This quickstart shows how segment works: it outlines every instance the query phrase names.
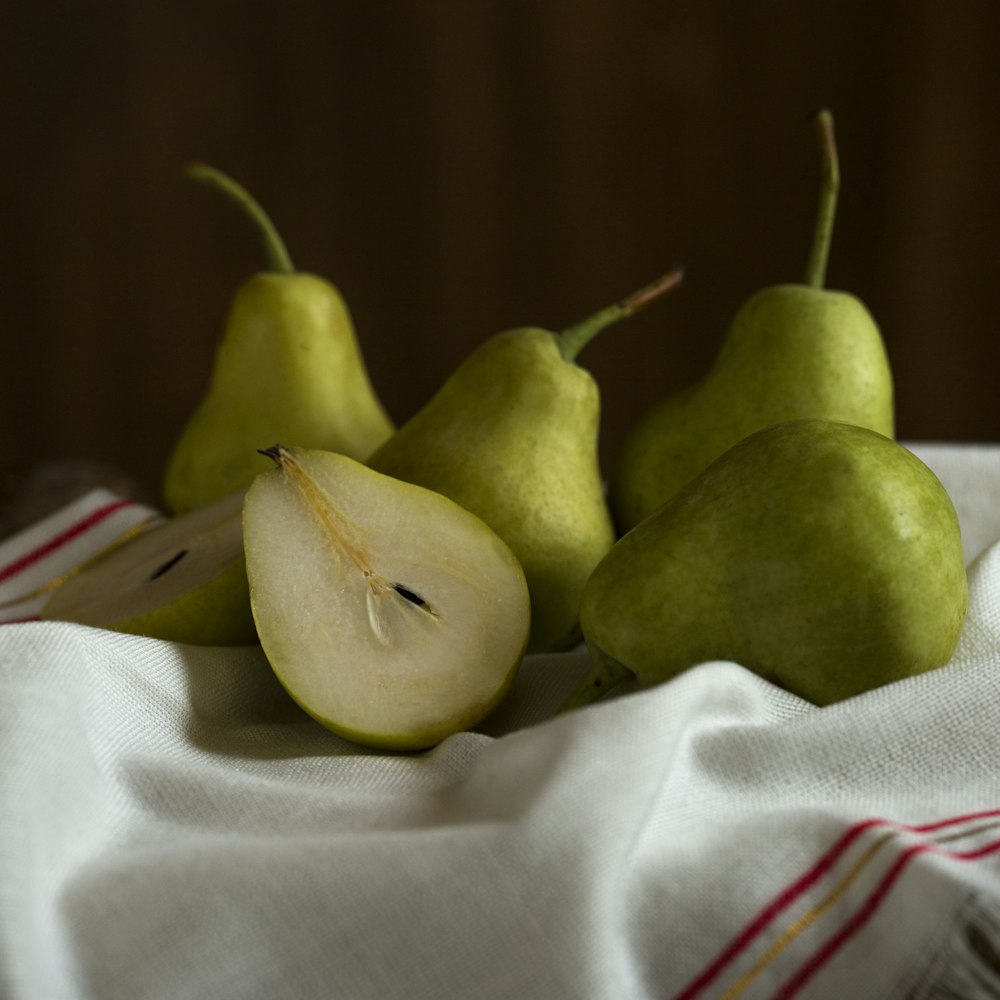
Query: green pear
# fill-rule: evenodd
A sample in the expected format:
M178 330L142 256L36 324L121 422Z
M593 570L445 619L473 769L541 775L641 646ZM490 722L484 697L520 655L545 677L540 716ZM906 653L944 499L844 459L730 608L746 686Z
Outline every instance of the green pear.
M367 464L384 473L440 492L479 516L509 545L524 567L533 604L529 653L562 649L579 642L578 614L580 593L589 574L614 542L615 533L605 496L598 455L600 393L592 375L573 361L582 347L606 325L631 314L678 283L681 272L675 270L618 303L557 334L534 326L509 330L487 339L455 370L431 400L373 454Z
M249 645L258 642L251 612L242 541L242 491L182 514L158 522L86 565L59 586L41 609L42 619L75 622L121 632L198 645Z
M523 657L530 621L529 597L523 571L508 547L477 517L437 493L387 477L341 454L276 446L266 452L278 466L254 479L244 504L244 535L253 613L265 656L290 695L322 725L362 745L407 750L424 749L480 721L504 696Z
M883 339L872 315L856 296L823 288L840 178L831 115L823 110L817 117L824 155L824 169L813 244L804 284L781 284L758 291L739 310L710 369L698 381L658 401L643 413L624 437L609 477L609 502L620 534L635 526L732 445L754 431L776 423L799 418L820 418L865 426L892 438L894 431L893 381Z
M657 684L696 664L717 660L734 661L815 704L825 705L946 664L957 643L966 613L968 590L958 518L948 493L930 469L902 445L867 428L820 420L798 420L759 430L731 448L648 518L622 537L593 573L583 594L580 620L596 670L568 704L586 704L622 683Z
M231 303L222 340L217 349L209 389L183 429L169 459L164 482L164 503L177 513L247 487L255 475L269 468L258 452L262 442L282 439L307 447L328 448L364 460L394 429L373 390L346 304L336 288L320 276L295 271L283 242L264 212L243 188L211 167L195 166L189 171L194 178L222 190L249 214L261 232L270 260L269 270L251 276L237 291Z

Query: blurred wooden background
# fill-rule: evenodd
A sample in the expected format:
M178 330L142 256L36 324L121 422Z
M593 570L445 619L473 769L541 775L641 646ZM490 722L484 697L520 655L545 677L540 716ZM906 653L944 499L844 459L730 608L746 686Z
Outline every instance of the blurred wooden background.
M591 344L580 358L603 386L605 463L630 422L653 400L697 377L712 360L732 314L755 288L800 277L811 232L819 169L809 114L824 103L836 114L843 184L828 283L861 296L883 328L896 373L899 434L918 439L1000 440L996 285L1000 226L999 5L989 0L945 5L925 0L862 3L611 0L283 0L73 3L15 0L6 7L2 69L5 154L0 163L3 265L0 269L2 466L76 455L116 463L157 490L169 446L205 387L229 297L263 261L247 222L215 194L181 179L182 164L200 158L232 174L254 192L282 230L298 266L334 280L350 304L377 390L397 422L413 413L475 344L513 325L565 326L646 282L676 261L687 268L684 288Z

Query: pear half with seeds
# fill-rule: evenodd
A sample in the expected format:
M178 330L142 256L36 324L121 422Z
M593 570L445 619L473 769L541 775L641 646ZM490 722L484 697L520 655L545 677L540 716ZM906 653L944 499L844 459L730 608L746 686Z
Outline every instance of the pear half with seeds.
M41 610L42 619L69 621L134 634L197 645L250 645L257 641L250 605L243 551L241 518L243 490L206 505L158 523L84 567L56 589Z
M403 750L424 749L479 722L503 697L523 657L530 626L530 606L524 572L510 549L482 520L439 493L392 478L338 453L275 447L265 451L277 467L259 475L249 487L244 507L244 540L252 608L262 646L274 672L292 697L322 725L361 745Z

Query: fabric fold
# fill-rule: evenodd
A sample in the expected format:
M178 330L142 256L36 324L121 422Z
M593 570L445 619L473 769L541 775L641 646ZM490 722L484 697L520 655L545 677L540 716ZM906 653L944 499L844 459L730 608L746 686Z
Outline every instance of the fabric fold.
M0 629L0 996L14 1000L120 1000L205 997L221 1000L594 998L930 997L950 983L1000 988L989 954L1000 954L1000 748L997 689L1000 672L1000 546L984 543L970 566L971 602L962 642L948 666L820 710L730 662L703 663L665 684L566 714L555 710L589 667L583 650L526 659L508 699L476 732L460 733L424 753L396 754L359 748L318 726L288 698L257 648L190 647L58 622L13 623ZM996 490L1000 482L979 470L966 489ZM987 538L981 523L968 538Z

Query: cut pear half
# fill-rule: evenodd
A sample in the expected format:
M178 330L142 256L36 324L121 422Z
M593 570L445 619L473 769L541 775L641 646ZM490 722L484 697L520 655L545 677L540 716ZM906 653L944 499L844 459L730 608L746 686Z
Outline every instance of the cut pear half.
M438 493L388 477L338 453L275 447L266 451L278 467L257 476L248 491L244 507L244 539L252 608L262 647L274 671L291 696L322 725L360 744L394 749L424 749L480 721L504 695L523 657L530 625L530 607L524 573L513 553L482 520Z
M40 612L43 619L69 621L134 634L198 645L240 645L257 643L250 605L243 551L241 518L243 491L156 524L82 568L55 590Z

